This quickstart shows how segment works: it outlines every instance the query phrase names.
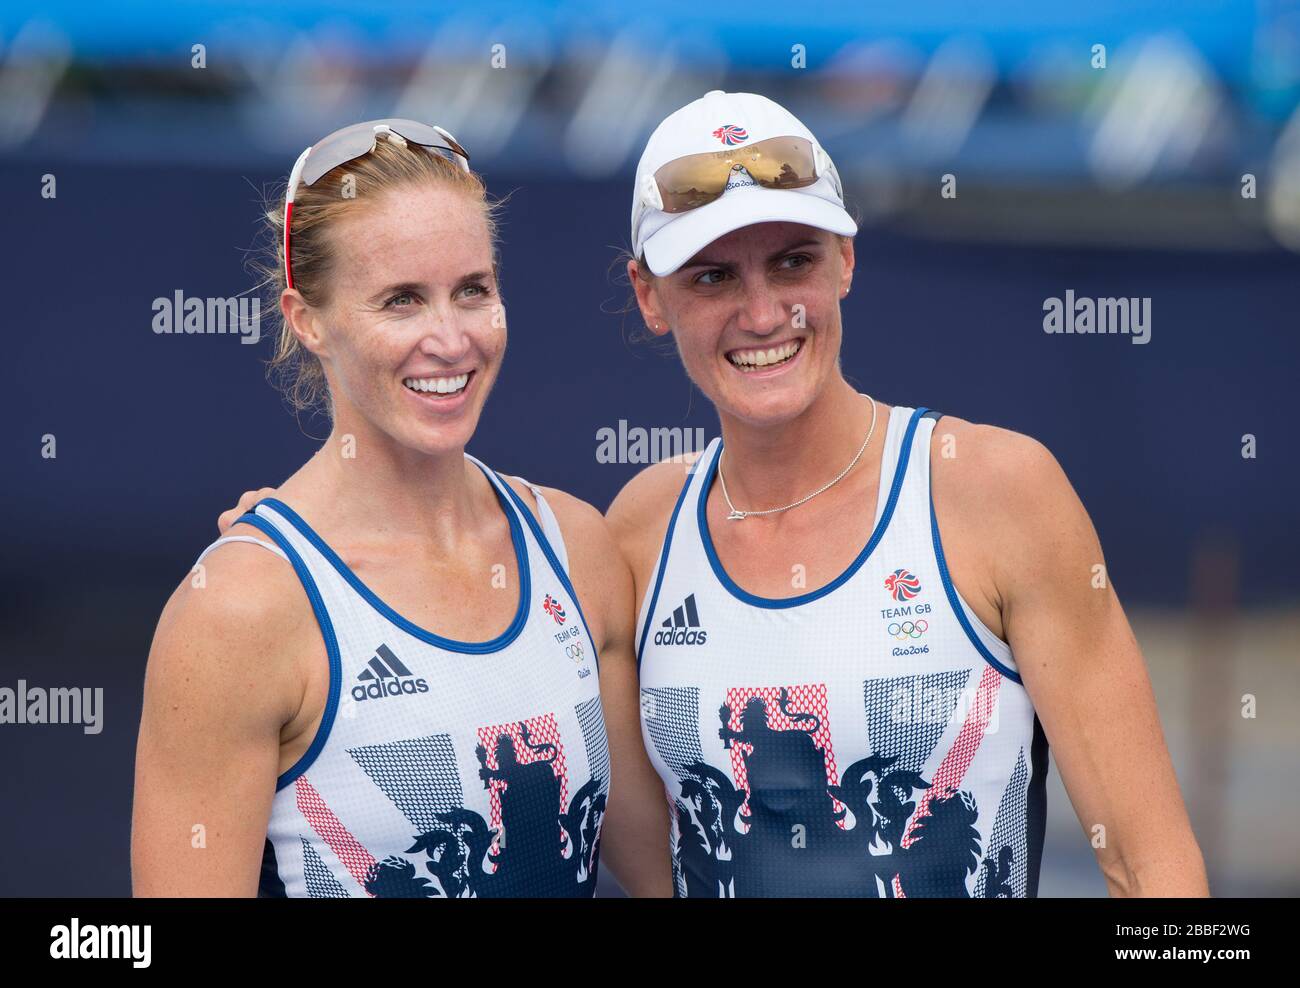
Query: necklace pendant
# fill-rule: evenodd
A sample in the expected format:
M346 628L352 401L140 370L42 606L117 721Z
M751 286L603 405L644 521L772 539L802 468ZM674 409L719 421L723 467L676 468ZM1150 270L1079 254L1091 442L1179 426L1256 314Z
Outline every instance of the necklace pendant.
M738 510L733 508L725 520L744 520L746 517L746 512Z

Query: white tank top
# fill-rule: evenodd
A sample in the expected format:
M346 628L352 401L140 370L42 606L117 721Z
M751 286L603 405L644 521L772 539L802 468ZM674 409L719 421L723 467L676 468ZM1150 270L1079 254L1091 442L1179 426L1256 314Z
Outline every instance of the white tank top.
M545 533L510 487L475 458L466 456L487 475L509 520L519 579L518 607L511 625L492 641L468 643L448 639L414 625L380 600L291 508L268 498L238 520L261 529L292 564L311 601L329 656L329 698L318 732L304 756L277 780L265 847L259 896L418 897L591 896L596 884L599 835L609 787L609 754L599 695L596 651L565 568L558 524L535 487Z
M985 627L957 593L947 570L930 498L930 439L939 413L895 406L886 431L875 525L870 539L844 573L825 586L784 600L754 596L732 582L714 551L704 515L721 450L720 438L713 441L691 470L674 511L638 621L642 727L646 748L667 789L676 893L681 896L1035 897L1045 820L1046 741L1008 646Z

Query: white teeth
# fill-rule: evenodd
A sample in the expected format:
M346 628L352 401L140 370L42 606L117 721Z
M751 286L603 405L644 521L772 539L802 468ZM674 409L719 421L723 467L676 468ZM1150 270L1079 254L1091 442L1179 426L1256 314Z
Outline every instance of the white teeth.
M800 349L802 344L800 340L794 340L780 346L765 349L739 350L728 354L728 358L734 365L743 370L765 367L785 362L795 355Z
M403 383L407 388L419 392L442 394L453 394L462 390L468 382L469 374L462 374L454 377L412 378L405 379Z

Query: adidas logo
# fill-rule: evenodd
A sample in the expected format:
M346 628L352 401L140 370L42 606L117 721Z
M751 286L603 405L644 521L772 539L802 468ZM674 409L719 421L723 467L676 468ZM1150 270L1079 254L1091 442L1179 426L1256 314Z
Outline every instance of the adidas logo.
M656 631L653 641L655 645L704 645L707 639L707 631L700 629L700 622L694 594L689 594L681 605L674 609L671 616L662 622L661 630Z
M357 701L428 692L429 688L427 681L422 678L414 678L413 674L397 657L386 644L381 644L365 669L356 677L359 682L351 689L352 697Z

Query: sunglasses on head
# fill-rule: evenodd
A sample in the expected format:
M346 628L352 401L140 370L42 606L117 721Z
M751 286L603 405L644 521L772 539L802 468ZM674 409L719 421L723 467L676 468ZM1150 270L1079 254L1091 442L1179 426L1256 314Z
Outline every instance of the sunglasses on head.
M812 141L802 137L787 136L769 138L749 145L689 155L667 162L654 172L644 191L649 205L668 213L684 212L713 202L723 194L733 173L743 168L759 186L772 189L798 189L813 185L826 170Z
M302 152L291 171L286 193L284 224L284 250L287 288L294 288L290 264L290 229L295 191L300 180L310 186L331 170L375 150L380 135L396 135L406 141L441 153L455 162L465 171L469 172L469 154L450 133L440 127L400 118L388 118L354 124L335 131Z

